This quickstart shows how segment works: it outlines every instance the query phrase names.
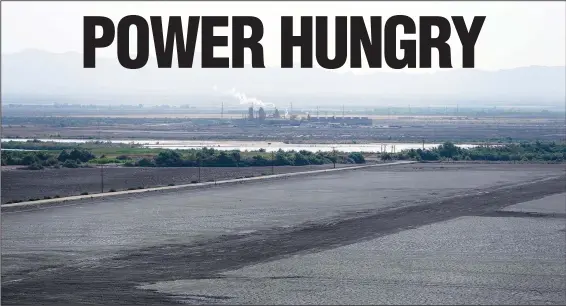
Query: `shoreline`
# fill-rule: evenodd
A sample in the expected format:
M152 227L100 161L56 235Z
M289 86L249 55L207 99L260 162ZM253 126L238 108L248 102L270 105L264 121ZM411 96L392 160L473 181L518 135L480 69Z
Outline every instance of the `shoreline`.
M2 143L16 142L29 143L35 140L40 141L37 143L58 144L65 144L70 145L77 144L87 144L100 142L110 145L134 145L146 149L159 149L184 150L208 148L212 148L216 150L231 151L235 150L253 152L264 150L268 152L281 150L286 151L299 151L304 150L314 152L320 151L327 152L334 151L348 153L356 152L367 153L387 152L392 153L410 149L430 149L435 148L442 144L441 142L396 142L392 141L376 142L344 142L340 143L336 142L298 143L275 141L253 140L244 141L238 140L205 141L197 140L169 140L147 139L110 139L106 140L96 139L64 138L49 138L31 139L27 138L15 139L2 138ZM502 145L503 143L492 144L479 143L456 143L455 145L462 148L470 148L482 145Z
M199 144L230 143L238 144L255 143L266 143L290 145L364 145L397 144L422 144L422 140L370 140L362 139L350 141L340 140L324 139L312 140L281 140L259 139L249 139L245 140L239 139L222 139L220 138L212 140L179 139L161 138L158 137L150 139L146 138L132 137L115 138L109 137L104 138L84 137L65 137L35 138L23 137L17 138L11 137L1 138L1 143L13 141L14 142L24 142L36 140L44 142L69 143L107 142L115 144L123 143L128 144L132 143L139 144L152 144L157 142L162 143L195 143ZM474 140L476 141L451 142L461 145L502 144L515 143L513 142ZM426 142L425 138L425 144L440 144L446 141L437 140Z

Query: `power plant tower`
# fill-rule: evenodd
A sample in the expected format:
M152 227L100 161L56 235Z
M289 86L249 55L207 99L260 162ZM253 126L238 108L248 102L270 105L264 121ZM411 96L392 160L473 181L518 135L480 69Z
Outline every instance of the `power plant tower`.
M254 110L253 106L250 106L248 110L248 118L249 120L253 120L254 118Z
M260 107L258 113L259 120L265 120L266 116L266 114L263 108L264 107Z

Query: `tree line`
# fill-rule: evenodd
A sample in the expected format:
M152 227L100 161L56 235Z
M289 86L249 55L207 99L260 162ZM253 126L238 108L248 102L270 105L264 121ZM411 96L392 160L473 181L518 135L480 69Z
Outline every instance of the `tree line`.
M134 158L127 155L121 155L114 158L108 158L104 155L97 156L87 149L81 148L63 150L58 153L51 151L2 151L1 161L3 165L23 165L32 170L38 170L48 167L57 168L61 167L72 168L85 167L91 164L97 164L116 163L131 167L239 167L262 166L294 166L319 165L332 163L343 164L362 164L366 162L364 155L358 152L353 153L335 152L285 151L281 150L271 153L262 150L258 152L224 151L210 148L183 150L164 150L150 157ZM461 148L450 142L446 142L436 148L428 149L411 149L396 153L381 153L377 155L382 161L399 160L434 161L493 161L516 162L537 162L558 163L566 161L566 143L546 142L538 142L487 146L480 146L469 148Z
M64 150L57 154L51 151L2 151L2 165L22 165L31 170L40 170L47 167L58 168L62 167L69 168L87 167L91 164L117 163L130 167L237 167L264 166L294 166L319 165L332 163L353 164L360 164L365 163L365 157L360 153L322 152L312 152L304 150L298 152L280 150L269 154L263 150L253 153L237 151L223 151L210 148L183 150L165 150L151 157L135 159L126 155L121 155L114 158L108 158L104 155L97 157L89 150L82 148L75 148L71 150Z
M48 167L57 168L61 167L72 168L77 168L85 165L90 161L96 158L94 154L85 149L76 148L71 150L63 150L58 155L49 151L2 151L1 160L2 166L11 165L23 165L27 166L27 169L34 170L40 170Z
M555 162L557 163L566 161L566 143L546 142L535 141L537 142L527 142L515 144L497 145L483 145L470 148L461 148L450 142L446 142L435 148L427 150L417 149L406 150L396 154L388 154L382 155L382 159L401 159L423 161L502 161L506 162L510 161L517 162Z
M204 148L199 150L194 149L185 151L169 150L161 152L151 158L143 158L134 162L130 161L123 164L127 166L150 167L239 167L262 166L294 166L317 165L332 163L339 163L358 164L365 163L365 159L361 153L348 153L350 154L327 152L312 152L304 150L298 151L287 151L279 150L276 152L268 153L263 150L253 155L245 154L238 150L228 151L216 150L213 148Z

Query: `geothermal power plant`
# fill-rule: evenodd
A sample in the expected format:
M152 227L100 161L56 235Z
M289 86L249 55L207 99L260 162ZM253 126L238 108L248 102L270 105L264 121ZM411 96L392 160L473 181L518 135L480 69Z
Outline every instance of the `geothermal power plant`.
M371 126L373 122L369 117L348 117L343 115L341 116L311 116L310 114L300 115L292 114L286 111L282 114L276 107L273 112L274 113L268 114L263 107L260 107L256 110L254 106L250 106L246 115L243 115L241 119L237 121L241 125L282 125L297 126L302 124L321 125L325 125L330 126L334 125L349 126Z

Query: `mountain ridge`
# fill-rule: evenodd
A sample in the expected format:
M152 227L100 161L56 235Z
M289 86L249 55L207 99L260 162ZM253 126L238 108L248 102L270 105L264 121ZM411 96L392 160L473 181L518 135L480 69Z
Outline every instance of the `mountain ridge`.
M564 104L566 76L566 66L528 66L493 71L474 69L454 69L421 73L392 72L379 70L366 74L356 74L351 71L330 71L320 68L309 69L269 67L262 69L245 68L229 69L199 69L200 54L195 53L195 68L185 69L175 68L177 59L173 58L173 69L159 69L155 63L155 58L151 58L146 67L138 70L129 70L121 67L116 59L98 57L96 69L83 69L82 64L82 54L76 52L54 53L33 49L2 55L2 96L117 96L121 95L136 96L189 96L193 95L216 96L227 95L232 88L253 96L281 96L298 97L303 96L386 97L405 100L414 100L415 106L435 98L462 101L484 100L514 103L541 103ZM213 87L220 89L214 92Z

